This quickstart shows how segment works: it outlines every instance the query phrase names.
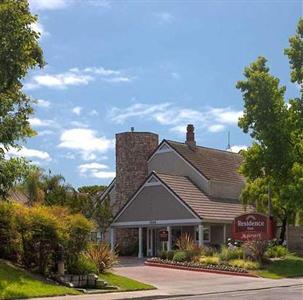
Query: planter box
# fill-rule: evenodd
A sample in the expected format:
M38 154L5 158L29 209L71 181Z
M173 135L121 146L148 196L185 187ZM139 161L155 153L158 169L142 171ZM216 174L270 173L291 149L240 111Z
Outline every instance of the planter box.
M231 275L237 276L254 277L259 277L256 275L251 273L245 272L240 272L224 270L205 268L201 267L189 266L184 266L176 264L152 261L146 261L144 264L147 266L159 267L166 268L177 269L190 271L205 272L218 274Z
M94 274L84 275L79 275L65 274L64 276L60 276L59 281L69 285L71 284L73 287L78 288L82 288L89 287L94 288L97 286L98 276Z

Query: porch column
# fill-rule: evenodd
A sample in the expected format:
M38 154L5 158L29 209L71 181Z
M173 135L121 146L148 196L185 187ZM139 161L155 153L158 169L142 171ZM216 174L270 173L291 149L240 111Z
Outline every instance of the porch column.
M199 224L198 227L198 244L199 246L203 246L204 245L203 232L203 224Z
M115 248L115 230L112 226L110 229L110 239L111 251L114 252Z
M223 227L223 243L226 243L226 224L224 224Z
M143 256L143 244L142 227L139 227L138 233L139 235L139 245L138 258L142 258Z
M167 226L168 236L167 251L171 251L172 242L171 227L172 226Z

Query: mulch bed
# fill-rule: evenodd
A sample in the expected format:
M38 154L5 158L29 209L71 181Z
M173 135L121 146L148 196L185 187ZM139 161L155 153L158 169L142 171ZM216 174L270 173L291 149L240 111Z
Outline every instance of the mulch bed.
M241 268L234 267L221 265L207 265L197 264L185 262L176 262L165 260L158 259L152 258L154 259L148 259L145 263L145 265L149 266L167 268L174 269L178 269L190 271L205 272L218 274L231 275L239 276L254 277L258 277L257 275L250 273L246 270Z

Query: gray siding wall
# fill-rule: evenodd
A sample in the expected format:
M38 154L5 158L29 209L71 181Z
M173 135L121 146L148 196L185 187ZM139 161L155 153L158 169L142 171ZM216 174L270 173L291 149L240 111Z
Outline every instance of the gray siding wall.
M214 196L215 197L222 198L235 199L239 199L241 192L241 191L244 187L244 184L234 184L223 182L210 181L210 194Z
M206 193L210 193L209 185L209 181L206 179L190 166L181 158L174 152L162 152L164 153L159 153L155 155L150 161L148 165L148 170L150 174L153 171L175 175L183 176L187 176L201 189Z
M133 201L120 216L116 221L117 222L152 221L157 220L191 219L196 218L169 192L162 186L148 186L143 188Z

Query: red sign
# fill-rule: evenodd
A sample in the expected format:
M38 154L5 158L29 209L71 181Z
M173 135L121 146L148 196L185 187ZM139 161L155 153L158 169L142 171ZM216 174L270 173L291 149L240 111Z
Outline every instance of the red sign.
M273 222L272 218L262 214L256 213L250 213L244 214L239 216L234 219L233 226L233 239L238 240L249 240L253 239L264 240L268 240L273 239L274 235L273 228Z
M160 241L164 242L168 241L168 231L163 229L158 231L160 232L159 233Z

